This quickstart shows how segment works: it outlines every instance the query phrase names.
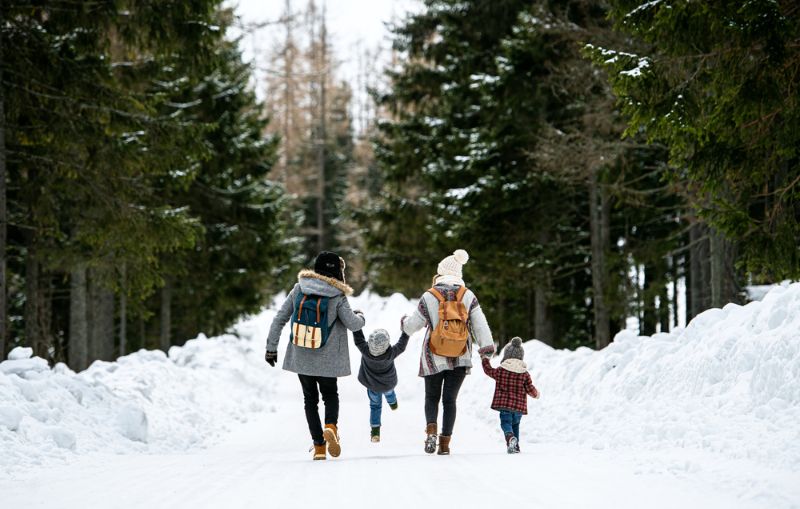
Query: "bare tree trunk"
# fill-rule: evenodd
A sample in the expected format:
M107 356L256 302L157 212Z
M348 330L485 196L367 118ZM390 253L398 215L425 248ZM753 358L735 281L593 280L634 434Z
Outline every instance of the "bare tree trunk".
M536 283L534 294L535 321L534 336L535 338L549 345L553 345L553 328L552 319L549 312L549 286L548 282Z
M47 346L43 331L41 327L42 297L40 289L40 266L37 256L32 233L26 233L27 252L25 257L26 273L24 317L26 344L33 349L35 355L47 359Z
M5 131L5 114L4 109L5 99L2 66L0 64L0 360L5 359L8 351L8 323L7 318L8 314L7 305L7 275L6 271L7 265L6 255L7 245L7 177ZM3 62L4 47L0 36L0 62ZM5 24L4 20L0 19L0 23Z
M286 37L284 51L284 78L283 135L282 143L283 147L283 161L281 173L281 181L286 185L288 178L290 161L293 154L293 132L292 111L295 107L294 102L294 84L293 80L294 60L294 44L292 32L293 18L292 11L291 0L285 0Z
M666 276L666 270L662 271L662 278L659 288L659 305L658 309L659 325L659 332L668 332L670 329L670 321L671 317L670 308L670 300L668 290L667 278L663 276ZM665 265L662 260L662 269L666 269Z
M694 257L691 251L692 247L689 247L689 251L684 259L685 300L685 306L686 324L690 321L693 316L693 311L695 308L694 298L695 300L694 287L694 283L693 279L694 275ZM693 227L694 226L690 226L690 232Z
M726 239L724 235L715 229L709 227L710 251L711 307L722 307L728 303L738 301L738 286L735 271L733 267L733 257L734 247L732 243Z
M139 327L140 345L143 348L148 348L149 346L147 341L146 326L145 321L140 315L138 322Z
M680 318L678 302L679 302L679 287L678 282L681 275L680 267L682 266L680 257L674 256L671 258L672 272L672 309L673 313L672 322L674 327L678 327L680 323Z
M161 290L160 330L160 347L164 352L168 352L171 345L171 310L172 284L168 278Z
M657 316L655 306L655 295L656 291L653 286L654 282L657 278L655 266L647 262L644 267L644 282L642 296L642 320L640 323L640 334L649 336L656 332L656 328Z
M318 242L318 251L323 251L326 246L326 235L324 218L326 179L325 171L326 161L326 91L327 85L326 54L327 50L326 17L325 5L323 4L319 49L319 79L320 93L319 114L318 164L317 193L317 220Z
M114 292L102 285L100 276L96 270L90 270L88 275L89 305L87 315L89 335L89 348L90 362L97 360L111 361L115 358L114 339Z
M499 339L496 338L499 348L502 349L505 344L507 340L506 329L506 322L505 318L506 304L505 299L502 295L498 300L497 306L498 314L498 325Z
M87 318L87 271L83 264L72 269L70 273L70 317L69 354L68 359L70 367L76 371L81 371L87 368L89 364L89 338Z
M715 229L711 228L709 232L710 241L711 269L711 307L720 308L726 304L724 292L725 280L725 241L720 233Z
M742 303L742 288L738 279L735 267L735 263L737 248L735 244L731 241L724 239L725 255L725 283L723 287L724 298L725 302Z
M689 318L693 318L710 306L711 302L710 293L708 289L710 285L709 243L707 236L707 228L701 223L695 222L690 229L690 289L691 297L689 300L692 306L688 311Z
M598 180L597 170L591 170L589 184L590 219L591 241L592 298L594 317L596 349L602 349L611 342L610 329L610 314L608 305L606 300L608 288L608 266L606 258L610 240L610 228L609 223L610 205L605 188L600 186Z
M536 315L534 303L534 291L531 285L526 285L526 309L530 311L530 309L534 311L527 313L526 330L525 339L536 337L535 326L535 317Z
M119 332L119 355L122 356L126 355L127 347L127 304L126 281L126 268L124 263L121 270L120 298L119 321L120 325Z
M101 360L112 361L116 359L115 336L115 295L113 291L105 287L99 289L99 296L100 312L95 321L97 326L98 336L101 340Z

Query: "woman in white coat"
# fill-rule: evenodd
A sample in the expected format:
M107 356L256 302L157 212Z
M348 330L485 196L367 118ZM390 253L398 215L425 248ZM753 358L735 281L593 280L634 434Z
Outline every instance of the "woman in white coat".
M479 355L490 355L495 349L491 331L474 293L466 288L462 275L462 267L469 259L468 253L460 248L439 263L433 281L433 288L423 294L414 313L402 319L401 328L409 336L426 326L421 356L419 374L425 381L425 402L426 428L425 451L430 454L436 451L439 405L443 408L442 428L438 436L438 455L450 454L450 442L456 416L456 400L461 386L472 365L472 357L476 342ZM431 332L438 326L440 301L455 301L460 297L468 313L467 325L468 331L466 350L454 358L438 355L431 350Z

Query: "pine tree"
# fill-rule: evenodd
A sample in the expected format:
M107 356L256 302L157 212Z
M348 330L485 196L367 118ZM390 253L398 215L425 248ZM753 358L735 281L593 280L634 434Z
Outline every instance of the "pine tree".
M798 201L800 194L797 150L800 109L797 103L800 57L797 41L800 28L800 11L794 1L691 2L615 0L611 2L617 28L649 45L639 52L620 51L616 46L603 46L592 49L596 62L606 68L629 125L628 134L644 131L650 140L668 145L674 179L685 183L691 192L692 203L702 219L713 227L709 236L712 242L714 305L724 304L731 291L724 289L731 249L737 249L745 266L758 279L773 280L800 275Z
M149 313L148 298L161 288L181 299L183 288L175 283L175 275L188 273L194 262L212 276L214 257L224 253L222 272L252 265L251 274L227 278L204 297L208 329L221 330L233 320L234 309L251 310L286 272L285 262L283 202L281 193L264 178L274 156L275 143L260 136L265 123L251 91L246 90L249 69L242 65L234 45L223 41L230 14L220 14L218 0L200 0L189 3L139 2L54 2L33 6L2 4L2 67L5 149L0 143L8 181L8 286L13 342L34 345L36 354L53 360L67 360L74 369L84 369L93 359L110 359L127 346L126 328L130 316L143 324ZM202 190L208 185L216 210L188 193ZM179 317L172 329L198 331ZM119 346L115 334L115 319L120 318Z
M264 136L266 120L252 90L248 88L251 69L243 63L235 42L227 41L219 37L211 55L209 68L214 70L186 83L184 101L196 104L187 113L192 122L207 126L202 139L209 152L198 166L196 178L185 189L181 189L169 198L174 207L183 208L201 225L202 233L193 249L182 253L168 264L170 270L166 277L170 284L167 299L162 298L165 312L172 317L172 324L164 324L162 313L160 319L165 345L193 337L200 332L211 334L221 333L243 314L257 311L267 298L285 285L292 252L298 248L291 240L283 211L286 203L281 187L266 178L276 163L277 139ZM230 23L230 13L225 11L217 22L223 31Z
M533 2L472 2L428 1L425 11L395 29L395 46L407 57L407 63L389 74L393 85L380 102L392 116L381 124L375 151L384 182L383 193L362 216L371 257L371 280L380 291L420 292L428 281L418 276L457 245L473 254L467 270L480 275L473 284L500 339L522 333L560 346L607 345L637 300L627 301L630 263L639 263L632 253L646 248L622 241L632 230L651 239L645 244L661 264L679 240L681 195L674 189L662 189L663 150L645 147L641 140L620 141L623 125L609 84L581 52L586 43L602 44L623 39L611 29L604 4L591 1ZM663 277L652 284L659 297L674 279ZM668 196L655 207L641 198L660 192ZM626 218L628 208L637 210L637 223Z

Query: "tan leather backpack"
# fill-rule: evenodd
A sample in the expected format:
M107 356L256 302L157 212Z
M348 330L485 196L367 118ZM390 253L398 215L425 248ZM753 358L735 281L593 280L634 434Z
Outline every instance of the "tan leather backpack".
M430 338L430 347L432 352L437 355L447 357L458 357L466 353L469 334L468 327L468 311L462 301L467 288L463 286L457 292L455 301L447 301L442 293L433 287L427 290L439 300L438 325L432 330Z

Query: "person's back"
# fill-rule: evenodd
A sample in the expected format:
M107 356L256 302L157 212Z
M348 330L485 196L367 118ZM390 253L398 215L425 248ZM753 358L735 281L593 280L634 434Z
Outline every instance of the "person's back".
M335 457L340 454L338 434L338 398L337 377L350 375L350 365L347 330L360 330L365 325L364 316L355 314L351 309L347 297L353 290L345 283L345 261L334 253L322 252L316 257L314 270L303 270L298 275L298 282L289 294L272 322L267 340L265 359L273 367L278 359L278 347L282 331L287 322L293 320L292 340L287 346L282 369L297 373L303 392L306 416L314 446L314 459L326 459L326 443L331 456ZM312 323L302 324L303 312L308 301L314 304L316 315ZM320 394L325 404L325 430L321 425L318 412L318 405ZM319 342L315 341L319 333Z
M403 332L398 342L394 345L389 344L390 340L388 332L383 329L376 329L370 336L369 341L365 340L364 334L361 330L353 332L355 346L360 350L362 357L358 378L359 382L367 388L371 411L370 414L371 440L377 443L380 439L382 401L385 397L392 410L396 410L398 406L396 395L394 391L398 381L394 360L405 351L409 336Z
M462 276L462 267L470 258L466 251L459 249L445 258L437 265L437 274L433 279L433 288L422 295L414 312L401 320L401 329L410 336L419 330L425 330L421 351L419 374L425 381L425 416L426 420L424 450L429 454L449 455L451 439L457 412L456 402L461 385L472 366L471 356L475 345L480 355L494 353L494 345L490 328L478 302L477 296L467 288ZM457 299L467 312L466 321L462 315L459 321L466 322L467 332L466 344L458 341L450 346L461 353L451 357L450 347L438 354L432 333L440 326L440 306L446 302L454 303ZM443 411L442 430L437 436L438 418L438 408L441 401ZM463 330L459 325L455 332Z
M503 351L503 360L498 368L492 368L488 355L481 358L484 372L496 382L491 408L500 412L501 428L504 432L507 448L507 452L511 454L520 452L519 445L520 432L519 427L522 416L527 414L527 395L538 399L539 393L533 383L524 360L524 351L521 338L515 336Z

